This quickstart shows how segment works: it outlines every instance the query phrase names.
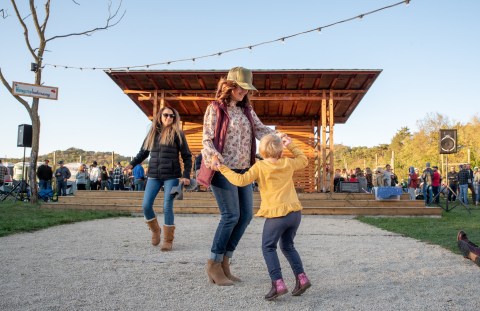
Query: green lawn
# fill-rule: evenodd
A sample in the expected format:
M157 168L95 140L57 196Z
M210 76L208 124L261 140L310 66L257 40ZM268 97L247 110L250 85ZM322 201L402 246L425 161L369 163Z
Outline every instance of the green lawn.
M443 211L441 218L415 217L358 217L357 219L361 221L389 231L401 234L404 236L409 237L429 243L439 245L456 253L460 253L457 247L456 237L459 230L465 231L469 239L478 244L480 243L480 208L473 205L469 205L471 214L461 205L457 205L457 207L448 212Z
M61 224L74 223L74 222L105 218L124 216L130 216L130 213L126 212L104 211L78 210L40 209L40 205L34 205L29 203L6 201L0 203L0 237L21 232L26 232L38 230Z

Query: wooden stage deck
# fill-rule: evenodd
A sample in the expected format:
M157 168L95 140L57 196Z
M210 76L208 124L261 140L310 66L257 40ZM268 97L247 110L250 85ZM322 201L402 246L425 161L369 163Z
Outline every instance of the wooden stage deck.
M410 201L407 194L402 195L400 200L394 200L384 201L376 200L372 194L343 193L299 193L298 195L304 208L302 214L309 215L359 215L392 216L426 216L441 217L443 209L436 207L425 207L423 201ZM81 209L126 211L134 213L142 213L141 205L144 192L120 191L77 191L74 196L59 197L58 202L44 203L43 208ZM184 200L176 200L174 204L174 211L178 214L218 214L218 208L212 192L184 192ZM154 208L157 213L162 213L163 192L160 192L154 204ZM259 193L254 193L254 211L258 210L260 203Z

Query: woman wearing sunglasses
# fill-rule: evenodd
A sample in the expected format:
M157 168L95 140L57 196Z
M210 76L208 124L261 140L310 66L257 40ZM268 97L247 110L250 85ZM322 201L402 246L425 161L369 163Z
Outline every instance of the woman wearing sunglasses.
M150 156L148 171L148 181L146 184L142 206L146 222L152 233L152 238L151 242L155 246L160 243L160 235L161 231L153 208L153 204L156 197L162 186L164 187L164 200L163 204L164 216L164 238L161 247L161 251L171 251L173 242L175 227L174 222L173 205L174 197L170 195L171 190L179 184L179 179L186 185L190 185L190 174L192 166L192 156L186 139L181 127L180 118L178 112L174 109L170 107L163 107L157 114L152 122L152 125L138 154L125 169L128 169L140 163ZM179 154L183 160L184 168L182 173L179 158Z

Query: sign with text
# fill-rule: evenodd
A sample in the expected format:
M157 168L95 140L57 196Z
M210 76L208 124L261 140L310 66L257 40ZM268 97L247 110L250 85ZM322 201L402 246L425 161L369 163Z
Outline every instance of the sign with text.
M23 83L14 81L12 84L13 95L26 96L40 98L56 100L58 99L58 88L56 87L45 86Z

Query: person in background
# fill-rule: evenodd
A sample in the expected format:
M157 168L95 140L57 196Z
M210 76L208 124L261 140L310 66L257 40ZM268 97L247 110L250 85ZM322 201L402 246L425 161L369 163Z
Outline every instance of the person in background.
M383 187L385 186L384 177L384 171L382 167L377 167L377 168L375 171L375 175L373 179L373 186L376 187Z
M57 185L57 196L66 196L67 182L67 181L71 176L70 170L68 168L64 166L64 162L65 161L61 160L57 163L59 164L59 168L56 169L55 174Z
M134 186L135 191L144 191L145 179L145 172L143 167L140 162L133 168Z
M474 173L472 169L470 164L466 164L465 168L469 173L468 183L468 187L470 190L472 194L472 202L474 202L476 198L476 195L475 188L473 184L474 178Z
M113 171L112 178L113 176L113 190L123 190L123 169L120 162L116 162L116 166L114 170Z
M81 164L76 174L76 180L77 190L86 190L86 185L88 181L88 175L86 171L85 170L85 166L82 164Z
M335 169L334 176L334 192L340 192L340 183L345 181L341 174L341 170L339 169Z
M106 166L102 166L101 169L100 176L101 182L100 186L100 190L105 190L105 191L109 190L108 181L109 179L109 175L107 171Z
M466 205L468 205L468 180L470 176L469 172L463 164L459 165L458 179L459 189L459 197L462 203Z
M451 166L451 170L450 171L447 175L449 189L448 192L448 198L447 196L448 201L455 201L457 196L458 186L458 174L456 170L455 166Z
M367 181L367 192L371 193L373 186L373 175L372 171L370 167L366 167L365 170L365 177Z
M350 179L349 177L348 182L358 182L358 180L355 173L353 173L350 175Z
M204 116L203 133L203 144L202 155L205 166L217 172L220 163L238 172L245 173L255 163L256 139L260 139L267 134L274 133L274 130L263 124L254 111L249 99L248 92L257 90L252 83L253 75L251 71L242 67L233 67L229 72L226 78L222 77L218 82L215 100L207 108ZM233 285L234 281L241 281L230 272L230 260L253 215L253 188L251 184L241 187L231 184L222 174L215 172L211 181L210 187L217 201L221 217L214 236L207 265L207 273L210 281L220 286Z
M37 172L37 176L39 180L39 189L42 190L48 190L52 189L52 183L53 171L51 167L49 165L49 161L48 159L44 159L44 163L38 167Z
M386 164L385 168L383 172L384 186L392 186L392 175L393 175L390 164Z
M184 185L190 185L190 176L192 168L192 157L185 134L181 129L181 123L180 116L174 108L166 106L161 108L152 121L152 125L137 156L130 163L125 169L139 166L144 160L150 156L148 167L148 181L144 193L142 207L147 225L152 232L151 244L155 246L159 244L161 231L158 221L153 208L154 201L161 188L164 187L163 211L164 215L164 239L160 251L171 251L173 246L174 234L176 228L174 220L173 206L174 198L170 193L173 187L177 187L181 181ZM183 173L180 163L180 156L183 161Z
M410 198L410 200L416 200L416 190L418 187L419 181L418 176L413 166L411 166L409 167L408 186L408 191Z
M90 186L91 190L98 190L100 185L101 178L100 177L100 169L98 166L97 161L93 161L92 165L90 166L89 173Z
M433 171L430 166L430 162L426 162L426 167L422 174L423 188L423 194L426 206L430 204L431 203L433 198L432 183Z
M270 291L265 296L265 300L272 300L288 292L282 276L281 268L277 252L277 244L280 243L280 248L290 265L296 280L296 285L292 292L292 296L300 296L312 285L304 272L303 264L299 254L294 245L294 239L300 225L302 205L298 198L293 181L294 171L305 168L308 164L308 159L286 134L281 134L281 138L275 134L268 134L261 139L259 149L261 156L265 159L255 163L248 171L243 174L236 173L224 165L220 165L219 170L230 182L239 187L246 186L257 180L259 184L260 193L262 200L257 216L266 218L263 229L262 238L262 251L272 283ZM284 148L288 148L295 158L282 157Z
M475 205L477 206L479 205L480 197L480 171L478 167L474 167L474 180L473 184L474 184L476 190Z
M10 174L9 173L8 168L4 166L1 159L0 160L0 188L5 182L5 176Z
M434 200L434 203L439 204L440 200L440 195L439 195L441 183L441 176L438 170L438 166L433 166L432 185L432 192Z

